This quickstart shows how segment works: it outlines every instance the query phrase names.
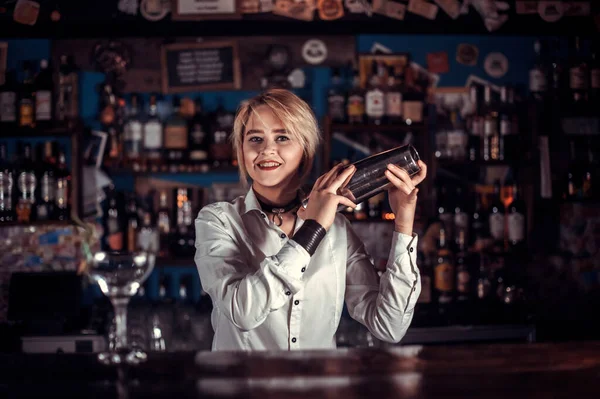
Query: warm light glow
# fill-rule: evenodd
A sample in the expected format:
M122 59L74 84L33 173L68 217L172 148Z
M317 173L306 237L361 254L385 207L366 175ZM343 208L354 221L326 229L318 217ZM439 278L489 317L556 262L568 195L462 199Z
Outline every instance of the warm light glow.
M394 213L384 213L382 216L383 219L386 220L394 220L395 218L395 217Z

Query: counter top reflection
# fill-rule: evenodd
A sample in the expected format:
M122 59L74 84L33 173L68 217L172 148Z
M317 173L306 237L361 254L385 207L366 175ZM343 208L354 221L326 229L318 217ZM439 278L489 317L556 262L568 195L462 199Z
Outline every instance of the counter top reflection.
M155 398L164 397L290 398L311 397L344 398L383 397L422 398L493 398L600 397L600 342L575 342L555 344L507 344L423 347L419 346L401 346L384 349L340 349L332 351L266 352L209 352L166 354L150 354L147 362L138 367L109 367L98 364L94 355L0 355L0 397L43 397L47 395L67 397Z

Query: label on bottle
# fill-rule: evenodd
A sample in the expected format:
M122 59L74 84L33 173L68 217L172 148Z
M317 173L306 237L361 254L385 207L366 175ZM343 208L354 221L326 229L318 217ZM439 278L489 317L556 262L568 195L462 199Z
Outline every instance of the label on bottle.
M16 92L2 92L0 95L0 122L16 122Z
M432 297L431 277L430 276L421 274L421 293L418 299L417 300L418 303L431 303Z
M600 68L595 68L590 71L591 84L591 88L594 89L600 89Z
M52 96L50 91L43 90L37 91L35 97L36 101L35 110L36 120L41 121L47 121L51 120L52 116Z
M22 99L20 103L19 110L19 126L25 127L26 126L33 126L34 120L33 104L32 100L28 99Z
M491 290L491 284L488 278L482 277L484 278L479 278L477 284L477 295L479 299L484 299L489 297Z
M47 173L42 176L41 183L41 196L44 201L54 201L55 195L55 191L56 183L54 178Z
M138 248L144 251L154 253L158 252L159 246L159 239L157 231L155 229L144 227L143 226L138 235Z
M19 176L18 181L18 185L19 189L22 193L21 198L33 202L37 181L35 174L26 172L22 172Z
M470 279L471 279L470 273L466 270L462 270L457 273L457 291L464 294L468 294L469 292Z
M355 94L348 97L348 115L351 117L361 118L365 113L365 101L363 96Z
M511 133L511 127L512 125L510 120L509 120L507 115L506 115L501 118L500 123L500 134L504 136L506 135L510 135Z
M489 136L493 135L496 129L493 127L495 127L494 124L495 120L486 118L484 122L484 134L485 136Z
M448 292L452 291L453 287L453 267L449 262L445 261L439 264L435 268L435 286L436 290L444 292Z
M49 212L48 207L46 203L38 203L36 209L36 215L38 220L47 220L49 216Z
M398 117L402 116L402 93L394 91L386 93L386 115L393 117Z
M423 122L423 102L417 101L404 100L402 103L402 107L403 109L402 114L406 120L410 120L413 122Z
M504 215L500 213L491 213L489 217L490 233L492 237L496 240L504 240Z
M163 143L162 131L162 127L160 123L156 121L149 121L144 127L144 148L151 150L157 150L161 148ZM141 140L141 125L140 123L139 139L137 137L137 130L135 130L135 135L133 136L133 140L137 140Z
M344 96L337 94L333 94L328 97L329 109L329 114L330 118L334 121L342 121L344 118Z
M55 193L56 203L57 207L61 209L66 209L68 202L68 180L65 178L59 178L56 182L56 189Z
M581 67L574 67L570 69L570 88L573 90L584 90L588 88L587 75L586 77L585 69Z
M384 95L382 91L378 89L374 89L367 92L366 99L366 111L367 115L371 118L380 118L384 115L385 111Z
M165 132L165 141L164 146L168 149L186 149L188 145L188 139L187 130L186 126L172 125L166 127Z
M542 71L538 68L533 68L535 69L530 70L529 77L529 90L532 92L545 92L547 89L547 82L546 77Z
M108 246L109 246L111 250L118 251L122 250L123 248L123 233L121 232L111 233L107 238Z
M13 179L11 174L0 171L0 211L5 210L12 210L12 197Z
M525 237L525 219L523 214L517 212L508 214L508 237L510 241L515 242L522 242Z

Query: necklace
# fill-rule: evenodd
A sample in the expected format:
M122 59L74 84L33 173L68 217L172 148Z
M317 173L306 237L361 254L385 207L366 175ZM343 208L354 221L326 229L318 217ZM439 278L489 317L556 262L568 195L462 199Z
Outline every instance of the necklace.
M272 214L272 220L275 225L279 227L283 224L283 219L282 214L286 213L296 208L300 205L299 197L297 197L289 203L283 206L274 206L266 204L257 197L257 199L263 211L267 212Z

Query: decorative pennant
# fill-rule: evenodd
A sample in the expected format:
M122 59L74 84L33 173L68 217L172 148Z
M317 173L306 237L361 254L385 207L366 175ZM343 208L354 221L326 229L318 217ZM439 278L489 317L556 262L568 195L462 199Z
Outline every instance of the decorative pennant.
M461 11L461 3L457 0L435 0L433 1L453 19L457 19L460 15Z
M457 62L463 65L470 66L475 66L477 63L479 53L479 49L475 45L469 44L459 44L457 48L456 59Z
M39 14L40 6L37 2L29 0L17 0L13 14L13 18L15 22L27 25L33 26L37 21Z
M343 17L344 13L344 8L341 0L318 0L318 5L319 15L320 19L325 20L334 20Z
M423 0L410 0L408 6L408 11L415 14L419 15L427 19L433 20L437 17L438 7L435 5L427 2Z
M537 14L538 12L538 1L517 1L516 4L516 13L521 15L530 14Z
M439 52L428 53L426 57L427 61L427 68L429 72L434 73L447 73L449 70L449 66L448 53L444 51Z
M389 0L373 0L373 12L382 15L395 19L400 20L404 20L407 8L405 4L404 4Z

